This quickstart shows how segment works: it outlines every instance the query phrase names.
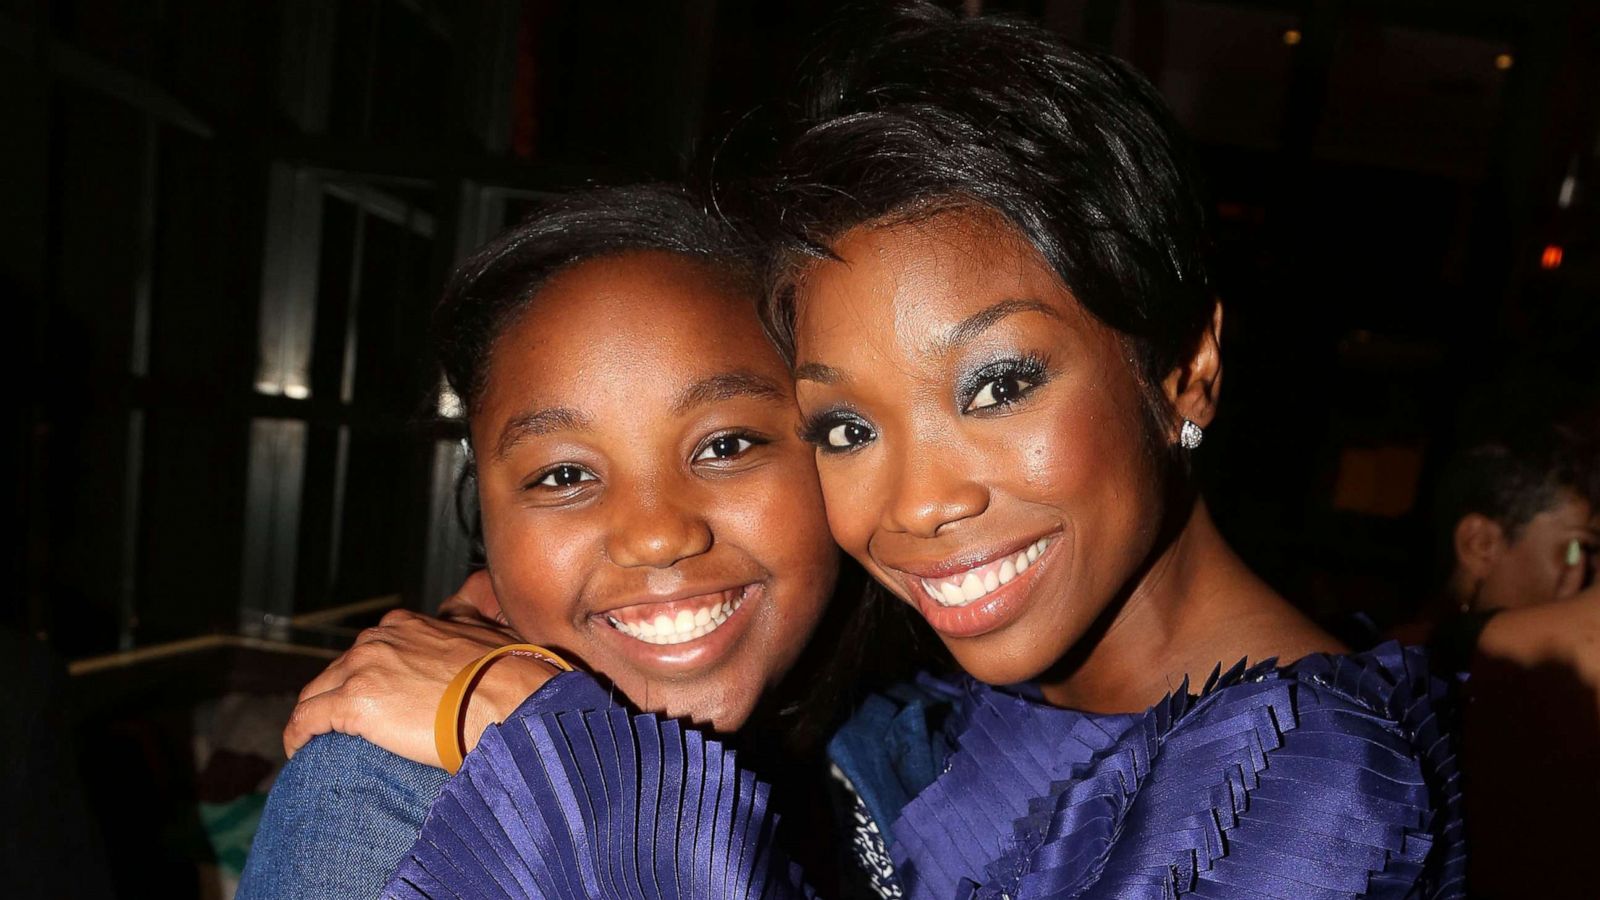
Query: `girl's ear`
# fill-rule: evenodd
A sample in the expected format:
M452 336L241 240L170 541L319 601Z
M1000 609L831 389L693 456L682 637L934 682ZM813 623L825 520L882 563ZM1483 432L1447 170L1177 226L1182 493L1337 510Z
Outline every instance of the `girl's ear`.
M1166 378L1163 387L1170 403L1180 420L1171 426L1174 439L1184 418L1202 427L1208 426L1214 418L1222 376L1222 363L1220 349L1223 320L1223 305L1218 299L1214 304L1210 323L1199 337L1190 358L1178 365Z
M456 618L470 620L488 620L503 624L507 624L488 569L484 568L472 572L456 593L440 606L439 615L444 618Z

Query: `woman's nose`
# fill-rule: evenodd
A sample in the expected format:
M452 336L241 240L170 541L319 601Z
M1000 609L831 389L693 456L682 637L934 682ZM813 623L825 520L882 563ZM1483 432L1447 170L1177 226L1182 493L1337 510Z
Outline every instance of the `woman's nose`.
M962 470L946 448L917 444L911 446L901 463L890 500L885 511L886 524L891 530L900 531L919 537L933 537L950 524L979 515L986 510L989 498L988 487Z

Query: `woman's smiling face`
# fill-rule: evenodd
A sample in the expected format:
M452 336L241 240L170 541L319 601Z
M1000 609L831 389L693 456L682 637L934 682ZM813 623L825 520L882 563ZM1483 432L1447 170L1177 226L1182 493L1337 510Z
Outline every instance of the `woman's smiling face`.
M858 226L831 247L840 260L811 264L795 287L797 390L808 439L815 445L830 526L840 545L926 618L969 674L995 684L1035 679L1064 657L1134 580L1156 542L1161 511L1158 437L1150 436L1144 394L1123 339L1086 313L1036 251L996 216L957 210L908 224Z
M837 549L828 536L810 448L797 439L797 415L787 369L761 330L752 301L712 268L672 253L636 252L582 262L557 274L493 344L487 381L471 420L489 568L503 612L523 636L577 655L641 706L732 730L744 723L761 694L791 667L819 619L837 574Z

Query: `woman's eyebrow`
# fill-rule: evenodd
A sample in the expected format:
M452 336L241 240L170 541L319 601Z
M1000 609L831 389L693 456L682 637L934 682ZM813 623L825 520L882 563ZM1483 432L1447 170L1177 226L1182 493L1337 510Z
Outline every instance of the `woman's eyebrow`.
M573 409L564 407L553 407L519 414L510 418L502 429L496 447L496 457L503 458L518 444L525 440L549 434L561 430L591 430L593 422L589 417Z
M733 371L708 376L686 387L679 392L672 405L672 414L680 416L698 407L739 397L749 397L786 403L790 398L790 393L773 380L753 372Z
M1007 299L996 303L967 317L950 329L940 340L941 350L952 349L971 341L984 331L1010 316L1023 312L1038 312L1057 318L1061 318L1060 312L1052 306L1042 301L1031 299Z
M831 385L845 380L843 373L832 367L819 363L805 363L797 367L794 372L794 380L807 380Z

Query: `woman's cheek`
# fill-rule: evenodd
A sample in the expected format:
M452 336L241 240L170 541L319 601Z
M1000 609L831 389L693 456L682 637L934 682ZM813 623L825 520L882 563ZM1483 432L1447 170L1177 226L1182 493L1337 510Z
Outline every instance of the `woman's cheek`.
M864 477L865 467L832 461L822 461L818 467L822 472L822 492L827 524L833 540L849 555L864 561L872 532L871 510L875 494L870 478Z

